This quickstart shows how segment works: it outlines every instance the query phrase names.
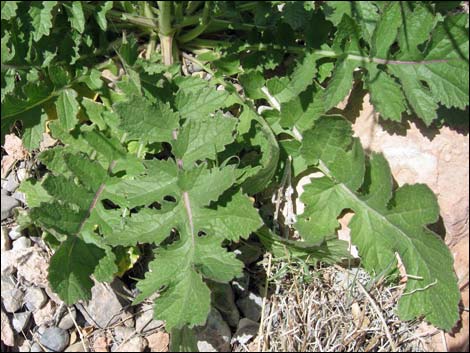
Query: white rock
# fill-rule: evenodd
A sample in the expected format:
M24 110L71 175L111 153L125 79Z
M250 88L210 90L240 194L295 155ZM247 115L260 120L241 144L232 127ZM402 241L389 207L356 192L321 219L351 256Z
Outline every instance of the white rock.
M14 288L5 292L2 289L1 296L3 300L3 305L6 311L12 313L13 313L19 310L23 305L24 292L18 288Z
M1 230L1 252L6 251L11 249L11 241L8 235L8 231L7 227L3 227L2 225Z
M68 309L60 320L57 326L62 329L67 330L73 327L74 325L74 321L76 318L76 309L73 305L70 309L69 313Z
M161 327L164 325L164 322L160 320L155 320L153 317L153 306L148 304L142 304L139 309L137 315L135 325L135 329L137 333L143 333L151 331Z
M231 330L228 325L223 319L218 310L213 308L209 315L206 323L204 326L196 328L197 345L200 352L207 352L230 351Z
M31 241L29 238L25 237L21 237L19 238L13 242L13 250L16 250L25 249L31 246Z
M123 326L118 326L114 328L114 337L116 341L117 342L121 342L129 339L135 332L135 330L131 328Z
M20 230L20 226L15 226L13 227L12 227L9 233L9 236L12 241L17 240L18 238L22 237L22 234Z
M115 351L116 352L143 352L147 346L148 344L146 339L142 337L137 336L132 338L128 341L118 347Z
M12 321L13 327L17 333L22 333L27 327L30 322L31 314L32 313L27 311L25 312L16 313L13 315L13 319Z
M240 309L243 315L251 320L255 321L259 321L261 316L262 304L262 297L251 292L250 292L248 296L239 299L236 303Z
M38 287L29 287L26 291L25 298L24 298L27 308L31 311L35 311L42 308L46 304L48 299L46 295L42 289Z
M239 344L244 344L248 343L251 339L257 335L259 328L259 323L258 323L246 318L244 318L240 320L237 330L235 333L231 342L232 344L236 342L241 343Z

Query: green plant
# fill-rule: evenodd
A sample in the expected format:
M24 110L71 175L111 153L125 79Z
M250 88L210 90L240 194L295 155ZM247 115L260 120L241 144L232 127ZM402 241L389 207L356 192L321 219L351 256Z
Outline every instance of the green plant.
M275 255L281 247L295 256L333 263L348 257L345 243L336 239L337 217L345 209L353 209L352 240L358 247L366 270L384 275L396 268L395 252L401 257L409 277L397 312L406 320L420 315L437 326L450 331L458 317L459 294L450 253L438 235L425 228L439 216L436 198L425 185L405 186L394 191L388 164L381 155L366 156L358 140L353 138L350 123L340 116L328 114L351 90L354 82L362 82L381 118L401 121L405 113L414 113L428 125L436 119L438 104L462 109L468 106L468 15L441 3L359 2L168 2L31 2L2 2L2 135L20 120L25 145L32 150L38 147L45 125L62 144L39 155L49 172L40 182L29 180L20 187L27 195L31 220L61 242L51 261L49 276L52 287L67 304L89 297L93 279L108 281L117 273L117 250L148 242L157 246L147 276L137 284L141 292L136 303L159 291L154 315L165 320L174 337L184 336L181 330L204 323L210 308L210 292L203 279L227 282L241 273L242 264L226 246L254 232ZM274 233L268 219L262 219L249 194L258 202L284 184L287 173L296 180L302 173L315 169L325 175L308 186L302 199L309 204L296 223L285 227L298 230L304 241L291 241ZM211 75L209 80L181 74L181 59ZM256 107L266 103L272 107L259 114Z

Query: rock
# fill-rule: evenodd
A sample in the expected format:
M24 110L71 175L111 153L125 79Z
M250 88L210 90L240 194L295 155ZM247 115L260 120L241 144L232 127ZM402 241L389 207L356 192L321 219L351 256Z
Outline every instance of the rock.
M8 235L9 235L9 238L14 241L21 237L22 237L22 232L21 234L20 226L15 226L11 228Z
M25 249L31 246L31 241L29 238L25 237L21 237L19 238L13 242L13 250Z
M224 320L232 327L237 327L238 323L240 319L240 315L237 306L236 306L233 292L232 287L228 284L219 283L215 282L210 282L209 285L211 289L212 302L215 308L219 310Z
M248 243L244 243L234 251L235 254L239 260L243 262L247 265L249 265L253 263L258 260L263 253L262 249L261 249L260 245L259 245L255 243L250 243L246 242Z
M252 292L249 292L248 296L238 299L236 303L239 308L244 316L249 319L255 321L255 322L260 320L262 307L262 300L261 296L257 295Z
M24 292L18 288L14 288L5 292L2 289L1 296L3 300L3 304L6 311L10 313L13 313L19 310L23 305Z
M20 183L26 179L29 175L28 171L23 167L22 167L18 169L16 174L17 176L17 178Z
M33 315L35 323L39 326L53 321L56 311L56 305L53 301L49 300L46 305L45 305L40 309L33 312Z
M257 335L259 328L259 323L258 323L246 318L244 318L240 320L237 330L234 335L231 342L232 344L237 342L244 345Z
M105 335L101 334L96 337L93 343L93 351L96 352L108 352L108 346L109 344L108 339Z
M68 332L64 330L57 327L51 327L46 329L43 333L40 338L40 342L44 347L53 351L60 352L66 348L69 343L69 336Z
M207 352L230 351L231 330L228 325L223 319L221 315L217 309L212 308L206 323L203 327L196 327L197 346L200 352Z
M104 328L118 321L120 314L124 311L123 307L128 304L128 301L123 298L119 293L126 295L125 285L120 280L116 279L110 284L96 283L92 289L92 296L86 305L77 305L77 307L83 315L90 325L95 325L100 328Z
M68 309L60 320L58 324L58 327L62 329L67 330L73 327L74 325L74 321L76 318L77 311L75 307L73 305L68 312Z
M6 181L3 187L6 190L11 193L15 192L15 190L19 187L19 183L20 184L16 175L14 172L11 172L8 176Z
M85 342L85 346L86 350L85 350L82 342L81 341L73 344L66 348L64 352L84 352L88 351L88 347Z
M123 326L118 326L114 328L114 337L116 342L121 342L127 340L134 334L135 330L131 328Z
M26 197L24 193L23 192L15 191L11 196L17 200L24 204L26 204Z
M235 278L232 282L232 287L235 293L239 298L242 297L247 296L249 293L249 289L248 291L250 279L249 275L248 275L245 271L241 277L239 277Z
M20 205L19 201L7 195L2 194L1 197L1 220L7 219L13 215L13 209L19 206L21 206Z
M156 332L146 337L151 352L167 352L169 347L169 334L165 332Z
M16 313L13 315L13 319L12 321L13 327L17 333L21 333L21 332L26 330L30 322L31 314L32 313L27 311L25 312Z
M46 295L42 289L38 287L29 287L26 291L25 298L24 298L27 308L31 311L35 311L42 308L47 302L48 299Z
M152 305L146 304L142 304L138 312L136 320L135 327L137 333L145 333L154 330L163 326L164 322L160 320L155 320L153 317L153 309Z
M43 352L43 350L41 346L37 343L33 343L31 347L30 352Z
M8 231L7 227L3 227L2 225L1 230L1 252L6 251L11 249L11 241L8 235Z
M31 343L27 340L20 336L19 339L19 341L21 342L17 343L18 347L18 351L21 352L30 352L31 347Z
M2 275L1 278L1 289L2 293L13 289L16 287L16 283L14 277L11 275Z
M15 346L15 338L14 333L7 314L3 311L3 307L1 310L1 340L4 344L8 346L13 347Z
M18 276L24 278L28 282L38 287L44 288L48 286L49 284L47 277L49 264L49 256L46 252L41 249L37 247L30 247L19 251L25 252L25 255L18 258L17 267Z
M116 352L143 352L147 347L147 341L145 338L137 336L132 338L128 341L119 346L115 351Z

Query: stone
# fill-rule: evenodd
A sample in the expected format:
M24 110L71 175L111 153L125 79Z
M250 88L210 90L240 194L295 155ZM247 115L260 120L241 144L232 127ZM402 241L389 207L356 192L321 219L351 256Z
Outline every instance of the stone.
M47 287L49 284L47 277L48 273L49 261L49 257L48 253L41 249L36 246L23 249L19 251L26 253L24 255L19 257L17 263L17 268L18 276L35 286L43 288Z
M4 311L2 307L1 312L1 340L4 344L8 346L13 347L15 346L15 338L14 333L8 316Z
M93 351L96 352L108 352L108 347L109 343L108 339L105 335L101 334L96 337L93 343Z
M43 350L41 346L37 343L33 343L31 347L30 352L43 352Z
M135 330L131 328L123 326L118 326L114 328L114 337L116 342L121 342L127 340L134 334Z
M130 303L122 297L128 293L125 286L120 280L116 279L111 284L97 283L93 286L91 299L88 301L86 305L77 305L77 307L83 315L89 324L96 326L100 328L105 328L115 323L119 320L121 312L124 312L124 307Z
M21 206L20 205L19 201L7 195L2 194L1 197L1 219L2 221L12 216L13 214L13 209L19 206Z
M12 324L14 329L17 333L20 333L26 330L30 322L31 316L31 312L26 311L26 312L15 313L13 316Z
M218 309L225 321L232 327L237 327L238 323L240 319L240 315L237 307L235 303L235 300L232 288L229 284L220 283L216 282L210 282L209 286L211 290L212 302L215 308Z
M205 325L201 327L196 327L197 346L199 351L203 352L207 352L230 351L231 330L227 323L223 319L221 315L217 309L212 308L210 312Z
M146 339L142 337L137 336L132 338L128 341L118 346L116 350L113 351L117 352L142 352L146 349L148 344Z
M248 295L248 296L238 299L236 303L238 307L244 316L245 317L255 322L260 320L262 307L262 297L251 292Z
M17 171L16 176L17 174L17 178L20 183L26 179L29 175L28 171L24 167L20 167Z
M56 311L56 305L53 301L49 300L42 308L33 312L34 321L38 326L46 324L51 322L55 319L54 318Z
M135 329L137 333L145 333L159 328L163 326L164 322L160 320L155 320L153 317L153 309L152 305L148 304L142 304L137 314L135 325Z
M150 351L153 352L167 352L169 347L169 334L165 332L156 332L146 337Z
M234 254L236 255L239 260L245 263L245 265L249 265L253 263L258 260L263 253L263 252L260 245L254 243L250 243L246 242L241 245L235 250L234 249Z
M13 250L25 249L26 248L30 247L31 245L32 244L30 239L26 237L21 237L19 238L13 242Z
M26 198L25 193L19 191L15 191L11 196L17 200L24 204L26 204Z
M3 226L1 228L1 252L6 251L11 249L11 241L8 235L8 228Z
M20 184L16 175L14 172L11 172L8 176L3 188L9 192L12 193L19 187L19 183Z
M235 278L232 282L232 287L237 297L243 297L248 295L249 293L249 288L250 278L249 276L245 271L242 276Z
M75 307L73 306L68 310L67 310L60 320L57 326L62 329L67 330L73 327L74 327L74 320L76 320L77 311Z
M237 329L233 337L231 342L232 344L237 342L244 345L250 341L254 337L257 335L259 328L259 323L243 317L240 321Z
M77 342L71 345L64 350L64 352L86 352L88 351L88 347L86 343L85 344L85 349L82 342L80 341L81 342Z
M11 228L8 235L9 235L9 238L14 241L23 236L22 235L22 234L19 226L15 226Z
M19 310L23 305L24 292L18 288L14 288L5 292L2 289L1 296L3 300L3 305L6 311L10 313L13 313Z
M68 332L64 330L57 327L51 327L45 329L43 333L40 337L40 342L44 347L53 351L59 352L63 351L68 346L69 342L69 336Z
M30 311L35 311L42 308L46 303L47 303L48 299L46 295L42 289L38 287L29 287L26 291L25 297L24 300L27 307Z
M31 342L30 342L22 337L20 335L19 340L20 342L17 343L18 347L18 351L21 352L30 352L31 346Z

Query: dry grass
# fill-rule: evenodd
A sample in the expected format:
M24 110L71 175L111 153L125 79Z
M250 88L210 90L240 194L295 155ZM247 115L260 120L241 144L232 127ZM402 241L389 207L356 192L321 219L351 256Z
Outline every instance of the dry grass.
M366 272L361 269L347 269L336 266L320 268L313 270L300 266L283 262L272 263L269 279L271 294L266 302L264 317L257 344L252 344L253 350L257 348L263 351L407 351L425 351L424 338L415 333L420 321L404 322L400 321L394 312L398 298L402 290L402 286L389 286L379 283L374 283ZM247 347L240 347L237 351L246 351Z

